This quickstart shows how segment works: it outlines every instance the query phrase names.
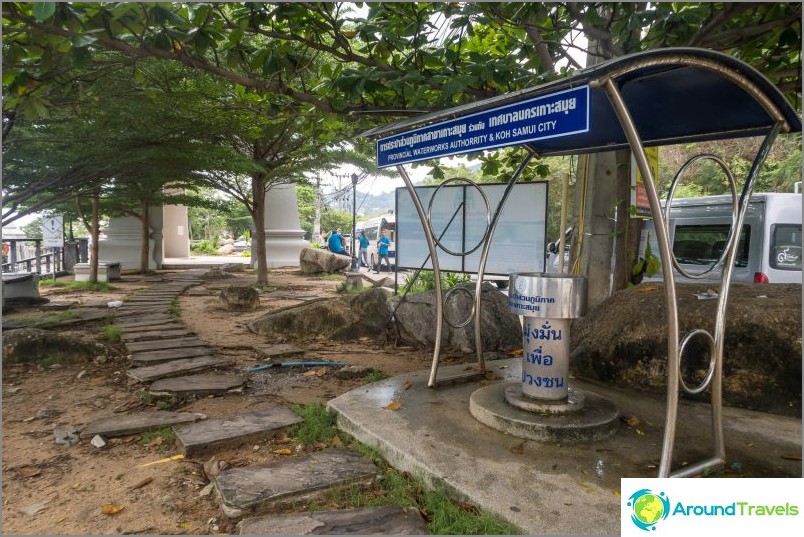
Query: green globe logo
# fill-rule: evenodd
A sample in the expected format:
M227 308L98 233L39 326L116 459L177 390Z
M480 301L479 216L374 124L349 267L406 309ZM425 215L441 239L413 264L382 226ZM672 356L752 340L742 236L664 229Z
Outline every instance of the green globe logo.
M632 513L631 517L632 521L636 526L645 531L655 530L655 525L668 516L670 508L669 501L665 493L661 492L657 494L647 489L641 489L633 494L629 499L627 505L632 508Z

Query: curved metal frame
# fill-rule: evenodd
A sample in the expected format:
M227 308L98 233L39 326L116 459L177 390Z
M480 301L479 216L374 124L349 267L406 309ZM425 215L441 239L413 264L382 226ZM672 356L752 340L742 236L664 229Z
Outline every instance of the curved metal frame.
M445 247L434 235L435 244L450 255L459 256L463 257L472 253L482 246L488 234L490 223L490 211L488 199L485 193L478 187L476 183L466 178L455 177L446 180L438 186L431 196L428 206L427 217L430 224L432 227L432 214L431 216L433 202L439 190L444 186L450 183L457 182L463 182L474 187L481 193L486 209L486 228L483 235L478 243L472 249L459 252L454 252Z
M712 457L698 463L689 465L676 472L672 472L672 457L677 419L680 379L680 360L678 308L673 270L663 271L667 312L668 381L664 439L658 477L688 477L707 469L721 467L725 462L725 446L723 425L722 392L723 351L725 339L725 323L730 284L738 241L733 239L726 249L728 253L721 278L721 292L718 299L714 336L715 345L714 370L711 380L712 389L711 398L714 453ZM647 61L641 62L591 83L604 87L625 134L644 181L653 217L656 223L655 228L663 267L669 267L674 259L669 242L667 225L657 193L653 175L644 152L641 139L615 79L636 68L670 63L665 60L655 62ZM738 213L732 229L741 230L758 172L784 122L782 115L764 95L753 84L738 73L712 62L682 57L683 63L713 70L727 77L759 102L775 121L757 154L744 184L738 205Z

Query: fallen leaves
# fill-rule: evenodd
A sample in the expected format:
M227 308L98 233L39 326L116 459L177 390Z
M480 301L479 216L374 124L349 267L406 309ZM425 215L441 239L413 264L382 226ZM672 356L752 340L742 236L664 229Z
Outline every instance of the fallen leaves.
M129 489L131 490L135 490L143 487L151 483L154 479L153 477L146 477L130 487Z
M402 407L401 403L394 401L395 402L392 402L388 405L382 408L389 410L395 411Z
M292 450L287 448L282 448L280 449L276 449L271 452L278 455L290 455L292 454Z
M145 467L157 464L160 464L178 460L184 459L184 453L176 455L140 465L137 467Z
M412 387L412 383L409 381L407 381L402 385L403 389L408 390Z

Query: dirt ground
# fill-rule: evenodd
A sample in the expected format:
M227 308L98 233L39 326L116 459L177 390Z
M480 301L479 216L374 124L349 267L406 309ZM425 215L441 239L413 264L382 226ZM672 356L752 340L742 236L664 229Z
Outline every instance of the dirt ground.
M4 365L2 380L2 532L13 534L211 534L235 532L220 515L214 494L202 495L208 482L203 467L207 459L159 461L182 452L175 442L153 439L146 434L108 439L106 447L94 448L87 439L68 447L54 442L54 430L81 428L95 420L121 412L155 410L160 402L147 396L142 387L125 374L129 363L121 346L107 358L89 357L84 361L51 367L26 364ZM337 379L331 369L305 375L303 370L272 369L253 373L242 393L174 401L169 410L202 413L211 419L269 407L316 402L323 403L366 382L366 378ZM245 323L270 311L299 302L264 297L257 312L231 313L220 304L217 293L227 286L254 282L255 276L244 272L233 279L208 281L209 296L180 296L181 321L221 355L237 359L233 370L242 373L261 362L251 346L269 341L248 331ZM428 368L432 358L431 352L381 346L367 339L348 344L317 340L304 344L307 360L343 361L347 364L374 368L389 376ZM280 448L301 449L285 436L281 436L217 454L217 459L233 467L265 463L283 456L272 452ZM337 279L302 276L297 271L277 270L268 275L272 288L305 295L336 296ZM69 293L42 286L41 295L54 301L76 301L84 303L122 299L136 291L154 285L137 276L127 276L108 293ZM82 324L77 330L95 334L102 341L102 322ZM5 316L4 320L22 315L41 314L39 308L27 308Z

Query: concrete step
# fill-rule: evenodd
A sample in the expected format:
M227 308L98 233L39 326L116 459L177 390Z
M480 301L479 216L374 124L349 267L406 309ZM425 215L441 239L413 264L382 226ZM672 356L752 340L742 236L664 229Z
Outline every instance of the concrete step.
M174 349L203 346L206 344L197 337L182 337L180 338L174 338L156 341L148 341L127 343L126 348L131 353L147 351Z
M126 331L121 336L121 340L125 343L140 341L147 341L169 339L194 335L194 333L185 327L181 326L177 328L173 326L167 325L164 327L150 327L153 329L142 331Z
M142 331L138 329L168 325L170 325L177 327L184 326L173 318L166 315L156 319L147 319L130 322L116 322L115 325L120 327L125 332Z
M137 366L146 366L169 362L174 360L213 355L213 350L205 345L195 347L190 347L175 349L148 351L137 353L131 355L132 365Z
M153 412L141 412L129 414L119 414L91 422L78 434L82 438L90 438L96 435L104 437L123 436L183 423L189 423L206 418L203 414L193 413L182 413L162 411Z
M254 350L260 353L263 359L268 360L279 358L300 357L305 354L305 349L288 344L261 344L253 346Z
M200 357L181 359L154 365L134 368L128 370L127 374L131 377L141 382L152 382L160 379L181 376L227 366L231 364L231 361L211 356L200 356Z
M270 515L243 519L238 525L239 535L425 535L430 534L427 524L415 507L380 506L328 511L319 511L286 515Z
M302 456L284 459L263 465L240 467L224 470L215 477L215 487L224 515L233 520L248 516L265 514L295 503L323 496L332 489L353 485L369 485L377 479L377 468L358 453L342 449L329 449Z
M149 387L149 392L153 395L173 395L182 396L205 395L224 394L231 390L239 388L247 381L246 377L238 375L210 374L197 374L188 376L174 377L157 380Z
M300 417L289 409L277 407L240 414L223 419L210 420L185 426L173 427L177 437L183 447L186 456L191 457L207 453L219 449L235 448L244 444L271 436L277 431L303 421Z

